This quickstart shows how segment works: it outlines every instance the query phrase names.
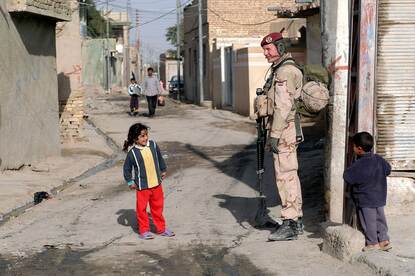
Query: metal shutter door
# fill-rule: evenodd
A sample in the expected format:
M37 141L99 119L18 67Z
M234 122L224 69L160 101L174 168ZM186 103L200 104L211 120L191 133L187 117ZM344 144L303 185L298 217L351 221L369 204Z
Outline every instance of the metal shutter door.
M379 0L378 27L377 64L376 86L377 92L376 116L377 136L376 152L382 156L390 162L394 170L415 170L415 0Z

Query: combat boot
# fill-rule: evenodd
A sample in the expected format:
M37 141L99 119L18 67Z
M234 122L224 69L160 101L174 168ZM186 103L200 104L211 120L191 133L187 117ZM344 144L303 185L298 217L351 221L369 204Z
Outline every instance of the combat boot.
M297 229L297 222L293 220L289 219L288 220L284 220L282 225L273 233L268 237L269 242L270 241L284 241L295 240L298 238Z

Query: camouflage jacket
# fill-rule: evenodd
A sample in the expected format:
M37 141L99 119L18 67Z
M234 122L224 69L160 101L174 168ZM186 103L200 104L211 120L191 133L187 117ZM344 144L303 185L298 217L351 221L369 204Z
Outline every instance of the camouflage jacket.
M278 68L274 75L274 80L271 88L268 92L268 97L274 99L274 109L273 116L268 118L267 127L270 131L270 137L280 139L283 131L288 125L289 122L293 122L295 119L295 110L294 99L300 97L303 81L303 76L301 71L294 65L289 65L291 61L286 59L292 58L290 54L286 54L271 66L278 66Z

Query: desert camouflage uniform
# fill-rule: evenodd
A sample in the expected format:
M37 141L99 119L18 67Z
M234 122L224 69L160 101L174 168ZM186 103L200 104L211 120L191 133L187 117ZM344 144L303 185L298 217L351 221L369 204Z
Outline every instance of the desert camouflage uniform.
M281 59L272 66L279 66L274 77L273 85L269 91L268 96L275 100L273 116L269 118L267 124L269 131L271 137L279 139L278 153L273 153L276 182L281 200L282 204L281 215L282 219L292 219L296 220L298 217L302 217L302 201L300 181L298 175L297 144L295 121L296 114L294 104L294 99L299 97L301 92L303 76L300 70L293 65L288 65L290 61L284 61L292 56L285 54Z

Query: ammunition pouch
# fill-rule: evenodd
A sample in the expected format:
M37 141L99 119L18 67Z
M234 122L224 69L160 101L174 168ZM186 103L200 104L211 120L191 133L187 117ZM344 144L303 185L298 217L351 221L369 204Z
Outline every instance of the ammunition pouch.
M272 99L266 95L258 95L255 99L254 107L255 113L257 116L257 118L261 118L265 117L272 116L274 111L274 103Z

